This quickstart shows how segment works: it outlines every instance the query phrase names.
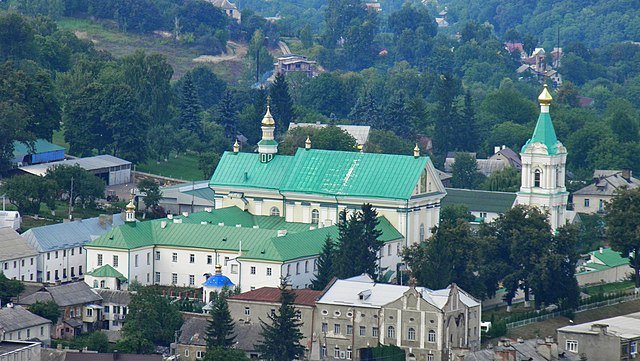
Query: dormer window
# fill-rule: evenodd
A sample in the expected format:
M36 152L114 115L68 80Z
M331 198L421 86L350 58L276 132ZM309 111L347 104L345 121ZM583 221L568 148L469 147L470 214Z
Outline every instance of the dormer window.
M542 172L538 169L537 168L534 172L534 187L540 187L541 185L541 174Z
M360 292L358 295L360 300L367 300L371 295L371 290L367 290Z

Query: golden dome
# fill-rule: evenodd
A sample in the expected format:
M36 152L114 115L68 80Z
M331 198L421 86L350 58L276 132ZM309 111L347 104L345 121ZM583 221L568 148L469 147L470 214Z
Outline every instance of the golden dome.
M550 105L553 99L549 91L548 92L548 88L547 84L544 84L544 86L543 90L539 96L538 99L540 104L543 105Z
M135 210L135 206L133 202L133 197L127 205L126 204L126 209L129 211L133 211Z
M265 114L261 123L263 127L264 126L275 126L275 122L270 112L270 96L268 96L267 99L267 109Z

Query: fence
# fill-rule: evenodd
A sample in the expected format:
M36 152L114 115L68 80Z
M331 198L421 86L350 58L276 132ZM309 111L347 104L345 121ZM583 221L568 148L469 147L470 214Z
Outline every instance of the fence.
M584 304L578 307L574 312L578 313L594 309L613 305L634 300L640 299L640 293L627 295L602 301ZM530 324L543 321L565 314L568 310L560 310L538 316L522 320L511 322L506 324L507 329L511 329L521 327Z

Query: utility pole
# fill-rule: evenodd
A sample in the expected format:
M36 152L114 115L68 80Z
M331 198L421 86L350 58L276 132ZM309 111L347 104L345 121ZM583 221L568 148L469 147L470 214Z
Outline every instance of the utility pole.
M71 177L71 183L69 199L69 208L68 215L70 221L72 219L73 203L73 193L74 179L75 178Z

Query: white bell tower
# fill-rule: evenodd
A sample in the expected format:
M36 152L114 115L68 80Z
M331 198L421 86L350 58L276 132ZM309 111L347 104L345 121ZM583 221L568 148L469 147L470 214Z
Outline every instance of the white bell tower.
M517 193L516 204L534 206L549 213L549 220L553 231L567 222L566 208L568 201L568 193L565 186L565 175L567 152L566 148L557 139L549 111L552 98L545 83L542 93L538 98L541 109L533 135L521 149L522 170L520 191Z

